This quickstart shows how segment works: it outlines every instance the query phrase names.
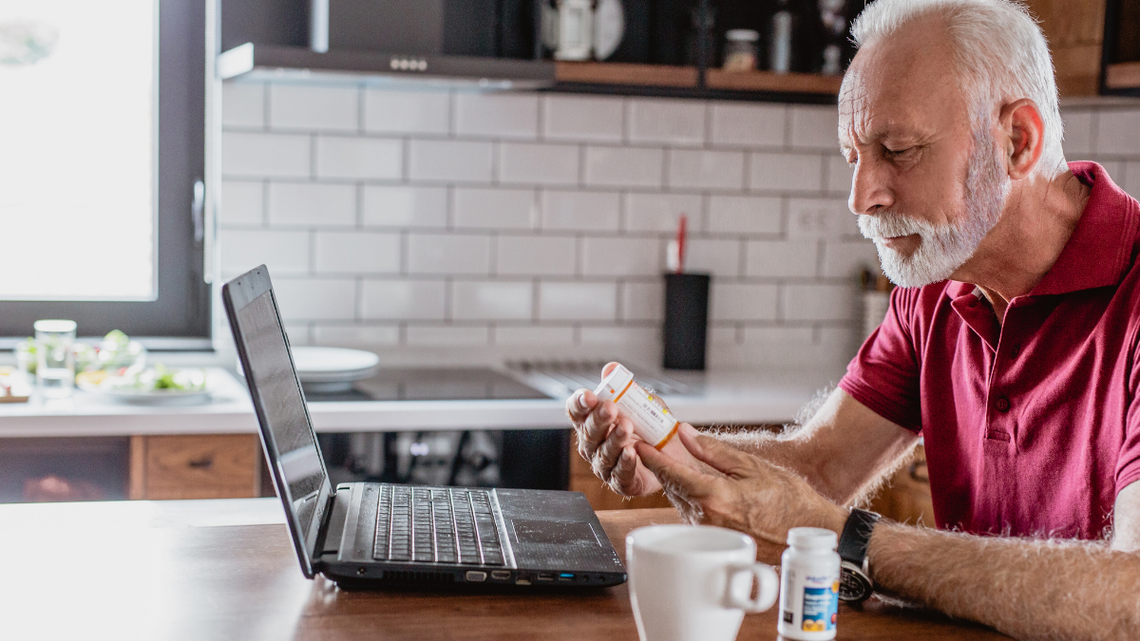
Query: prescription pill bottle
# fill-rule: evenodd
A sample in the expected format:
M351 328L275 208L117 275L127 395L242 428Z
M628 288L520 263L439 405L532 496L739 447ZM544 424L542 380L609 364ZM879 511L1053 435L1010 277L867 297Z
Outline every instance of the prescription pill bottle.
M787 541L789 546L782 555L780 601L780 609L778 621L778 633L785 638L800 641L830 640L835 639L840 578L840 557L836 551L838 537L834 531L820 528L801 527L789 529Z
M632 372L619 363L601 382L595 393L599 400L615 402L623 414L629 418L634 426L635 432L640 438L659 450L665 447L677 432L680 424L666 405L657 395L649 393L635 382Z

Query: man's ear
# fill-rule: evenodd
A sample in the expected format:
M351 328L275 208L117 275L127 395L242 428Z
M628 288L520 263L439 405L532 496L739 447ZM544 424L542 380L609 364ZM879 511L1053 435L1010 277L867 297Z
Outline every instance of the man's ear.
M1044 138L1044 123L1038 107L1034 101L1026 97L1003 106L999 115L999 125L1004 136L1001 142L1007 156L1009 177L1014 180L1024 178L1033 172L1039 162L1043 152Z

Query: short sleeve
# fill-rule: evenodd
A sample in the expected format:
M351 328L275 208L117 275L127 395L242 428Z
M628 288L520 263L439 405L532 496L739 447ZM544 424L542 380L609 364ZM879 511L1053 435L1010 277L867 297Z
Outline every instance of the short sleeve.
M920 289L896 288L891 294L888 312L883 322L867 339L849 365L838 386L859 402L886 419L916 433L922 430L919 384L920 366L912 330L912 320Z

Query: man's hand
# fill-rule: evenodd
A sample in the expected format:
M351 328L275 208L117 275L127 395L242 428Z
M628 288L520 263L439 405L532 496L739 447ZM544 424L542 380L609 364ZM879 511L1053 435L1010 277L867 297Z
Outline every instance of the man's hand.
M778 564L780 555L786 546L787 532L792 527L805 526L822 527L841 533L849 513L816 492L800 477L788 470L726 445L713 438L701 434L685 423L678 434L683 444L695 458L722 473L723 477L707 473L678 462L640 441L634 444L640 459L656 476L685 519L690 522L728 527L751 535L758 542L758 558L766 563Z
M628 418L620 414L616 405L611 401L600 402L591 390L581 389L567 400L568 413L577 433L579 454L590 463L593 473L607 483L614 492L624 496L638 496L652 493L662 489L655 476L642 463L633 449L633 443L640 440L634 433L634 428Z
M590 463L593 473L607 483L614 492L624 496L637 496L657 492L662 487L655 476L641 463L633 448L633 443L639 440L629 419L621 415L615 402L600 402L592 390L579 389L567 401L567 412L577 434L579 454ZM603 370L603 377L612 370L616 363L609 363Z

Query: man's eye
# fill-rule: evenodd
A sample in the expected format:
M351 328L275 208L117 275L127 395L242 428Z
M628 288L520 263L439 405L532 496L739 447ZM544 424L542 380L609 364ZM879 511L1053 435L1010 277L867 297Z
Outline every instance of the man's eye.
M896 158L906 154L914 149L914 147L910 147L898 149L893 149L884 147L884 155L890 158Z

